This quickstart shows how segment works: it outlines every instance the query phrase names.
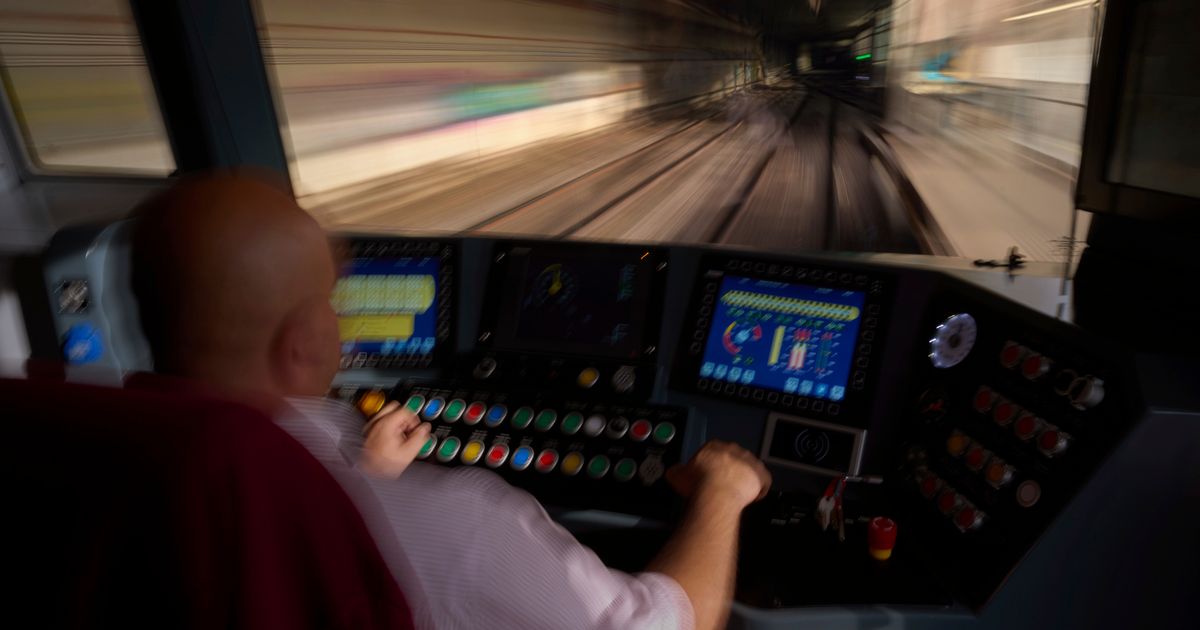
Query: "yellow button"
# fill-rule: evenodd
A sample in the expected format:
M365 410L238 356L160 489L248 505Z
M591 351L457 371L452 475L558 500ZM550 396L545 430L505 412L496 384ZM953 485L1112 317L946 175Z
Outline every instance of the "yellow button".
M460 457L463 464L472 465L478 462L482 455L484 450L484 444L478 440L471 440L464 447Z
M588 389L595 385L595 384L599 379L600 373L596 368L589 367L584 369L578 374L577 383L581 388Z
M947 440L946 444L947 452L953 456L961 456L967 448L970 442L969 438L962 434L958 433L953 433Z
M364 395L358 402L358 407L363 414L368 417L374 416L384 405L386 401L386 397L382 392L376 391L371 391Z
M561 466L564 473L568 476L574 476L582 469L584 462L584 458L580 452L575 451L569 453L563 458Z

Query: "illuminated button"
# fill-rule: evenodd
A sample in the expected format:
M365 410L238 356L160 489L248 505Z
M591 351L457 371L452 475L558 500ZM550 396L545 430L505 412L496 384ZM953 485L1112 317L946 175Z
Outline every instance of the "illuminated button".
M980 470L987 459L988 453L981 447L976 445L967 452L964 461L966 466L972 470L976 471Z
M579 473L584 464L584 456L579 451L573 451L564 456L562 462L562 472L568 476L573 476Z
M1003 401L996 405L993 411L993 420L1001 426L1005 426L1012 422L1013 418L1017 415L1018 407L1009 401Z
M946 445L947 452L954 457L959 457L964 453L970 444L970 439L962 433L955 431L947 438Z
M1022 363L1021 371L1023 376L1027 379L1034 380L1042 376L1048 372L1051 366L1051 361L1042 355L1034 354L1025 359Z
M598 436L604 429L606 425L606 420L604 416L600 415L593 415L587 419L583 426L583 431L585 435L592 437Z
M485 464L490 468L497 468L504 464L508 458L510 450L506 444L494 444L488 451L485 460Z
M417 459L426 459L433 451L437 443L437 438L431 435L429 436L417 455Z
M975 396L974 403L975 409L981 413L986 413L991 409L994 402L994 394L991 389L985 386L981 386Z
M676 436L676 430L673 424L669 422L660 422L655 428L653 434L654 441L661 444L667 444Z
M628 458L623 458L617 462L614 468L614 477L617 481L622 482L629 481L636 474L637 466L635 460Z
M606 436L607 437L614 440L622 438L627 432L629 428L629 424L628 420L622 417L618 417L610 420L607 425Z
M577 412L570 412L564 417L560 428L564 434L573 435L579 431L583 424L584 419L581 413Z
M474 425L480 422L483 418L487 406L483 402L476 401L467 406L465 412L463 419L465 424Z
M1012 341L1007 341L1000 354L1000 361L1001 365L1007 368L1013 368L1020 362L1023 350L1022 346Z
M444 412L443 413L443 419L445 422L452 423L461 418L466 407L466 403L460 399L453 399L447 404Z
M358 402L358 407L361 412L368 417L373 416L378 413L385 403L386 399L385 395L381 392L377 391L371 391L364 395Z
M947 489L940 494L937 499L937 505L940 511L948 515L953 512L960 502L958 495L953 490Z
M555 410L551 409L545 409L538 414L534 423L535 429L542 432L549 431L554 425L557 419L557 414Z
M485 419L485 425L492 428L499 426L507 416L507 407L502 404L495 404L488 410Z
M604 455L596 455L589 462L587 471L589 476L596 479L604 477L608 472L610 468L610 461L608 457Z
M534 416L534 411L528 407L521 407L514 412L512 420L512 425L515 429L522 430L528 427Z
M553 470L559 462L559 456L556 450L552 449L545 449L539 454L535 463L535 469L541 473L547 473Z
M445 401L441 398L433 398L426 403L422 412L422 416L427 420L433 420L438 418L441 414L445 407Z
M1037 481L1027 480L1019 484L1015 494L1016 502L1022 507L1028 508L1033 506L1039 501L1041 494L1040 486Z
M1019 439L1024 440L1028 440L1034 436L1038 428L1039 422L1037 418L1031 414L1025 413L1014 423L1014 432Z
M633 423L630 429L630 435L631 439L637 442L642 442L648 438L652 430L652 426L650 422L644 419L639 419Z
M425 398L420 395L411 395L405 405L406 409L414 413L420 412L425 402Z
M925 498L932 499L935 495L941 486L939 479L933 475L927 475L920 482L920 491Z
M591 366L580 371L577 377L577 383L580 388L589 389L594 386L599 379L600 375L599 371Z
M472 465L478 462L482 456L484 451L484 443L478 440L469 440L462 450L460 460L463 464Z
M532 462L534 457L534 453L533 449L527 446L521 446L514 450L509 461L511 468L518 471L522 471L528 468Z
M1068 436L1054 428L1047 428L1038 436L1038 445L1040 450L1047 456L1052 456L1062 452L1067 448L1068 442Z
M983 523L983 513L970 506L965 506L957 512L954 517L954 522L957 527L964 532L978 528Z
M1013 468L997 458L993 458L985 472L985 478L988 483L994 487L999 488L1009 483L1014 475L1014 470Z
M458 437L452 436L445 438L437 452L437 460L443 463L447 463L453 460L458 453L461 446L461 442Z

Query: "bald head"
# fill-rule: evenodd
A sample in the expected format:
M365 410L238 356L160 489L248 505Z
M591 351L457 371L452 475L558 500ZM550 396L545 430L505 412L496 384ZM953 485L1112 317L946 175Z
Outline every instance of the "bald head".
M243 175L213 174L186 179L143 204L138 211L133 243L134 281L144 328L152 346L158 371L205 380L216 385L283 395L324 393L337 366L337 328L329 297L337 273L325 233L286 193L262 180Z

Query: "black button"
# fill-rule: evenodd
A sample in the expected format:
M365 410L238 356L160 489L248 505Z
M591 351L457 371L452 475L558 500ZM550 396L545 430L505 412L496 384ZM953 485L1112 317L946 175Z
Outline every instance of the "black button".
M738 394L740 397L747 398L750 396L750 392L749 387L743 386L738 389Z
M710 314L711 314L711 306L707 305L705 305L700 308L700 313L702 316L706 316Z
M779 397L779 394L775 392L770 392L767 396L768 402L774 403L778 401Z
M858 370L853 373L853 380L857 381L861 381L865 379L865 371L861 370Z
M794 396L785 394L781 399L781 403L785 405L792 405L794 401Z
M865 368L869 366L870 361L868 357L859 357L855 362L856 367Z
M714 300L714 296L711 294L705 294L702 299L702 303L706 305L711 305Z
M742 262L740 266L743 271L750 271L753 267L752 263L748 262Z
M867 306L867 310L869 314L877 315L880 311L880 305L876 304L871 304Z
M864 325L868 328L874 328L878 323L877 317L869 317L864 321Z
M867 280L867 276L859 274L855 278L855 284L861 286L866 284Z
M840 412L840 405L835 403L831 403L828 407L828 413L831 415L838 415Z
M817 400L812 402L811 409L815 412L824 412L824 401Z
M705 336L705 332L702 330L696 330L693 335L693 339L697 341L703 340Z
M727 383L724 388L724 392L731 395L735 393L737 389L736 385L732 383Z
M700 343L693 343L689 348L692 353L695 354L699 353L702 347Z
M697 389L702 391L707 390L708 386L708 381L702 378L697 381L696 385Z
M870 355L872 348L872 344L862 344L859 349L861 354L866 355Z
M738 264L739 263L735 260L729 260L726 265L728 269L733 270L737 268Z
M714 283L710 283L705 284L705 290L709 292L714 292L718 286Z
M851 274L847 273L841 273L838 280L842 283L848 284L851 282L852 278Z
M781 271L781 275L785 276L791 276L794 272L793 268L789 266L784 266Z
M764 397L764 392L761 390L755 390L753 393L753 399L757 401L761 401Z
M810 401L806 398L800 397L796 402L796 408L802 410L807 409Z
M829 282L832 282L836 280L837 276L836 272L829 271L824 273L824 279Z
M779 266L776 264L771 264L768 268L768 273L772 275L778 275L779 271Z
M873 341L875 337L874 331L864 331L862 334L862 341Z

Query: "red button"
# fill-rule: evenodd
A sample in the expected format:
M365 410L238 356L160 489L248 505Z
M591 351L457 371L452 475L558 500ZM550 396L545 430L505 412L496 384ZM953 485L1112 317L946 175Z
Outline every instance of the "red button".
M651 422L641 419L634 422L630 429L630 437L635 441L643 441L648 438L652 430Z
M920 490L923 496L927 498L932 498L937 491L939 484L937 478L931 475L921 480L920 485Z
M996 423L1002 425L1006 425L1011 422L1016 413L1017 409L1016 405L1008 401L1004 401L997 405L993 413L993 418Z
M1040 434L1039 439L1039 448L1046 453L1050 455L1056 454L1066 449L1067 441L1065 436L1055 429L1047 429Z
M1025 359L1022 365L1022 374L1028 379L1033 380L1045 374L1050 369L1050 361L1046 357L1035 354Z
M985 460L986 456L985 452L982 448L976 447L968 451L965 460L967 466L974 470L977 470L981 468Z
M534 468L539 472L545 473L552 471L558 462L559 456L556 450L550 449L546 449L539 455Z
M953 490L946 490L938 497L937 502L938 507L943 513L948 514L953 511L958 502L958 498L956 494Z
M476 401L471 403L466 409L464 417L464 422L468 424L476 424L482 419L487 407L484 403Z
M1033 436L1037 428L1037 418L1031 414L1023 414L1017 421L1014 427L1015 434L1022 440L1027 440Z
M982 386L978 391L975 397L975 408L981 413L985 413L992 408L993 400L993 394L991 390L985 386Z
M1015 367L1020 360L1022 352L1022 348L1019 344L1009 341L1001 352L1000 361L1003 366L1009 368Z
M955 516L955 524L964 531L973 529L980 523L980 516L978 512L971 507L968 506L961 509Z
M497 468L505 463L509 454L509 448L507 445L500 444L491 446L486 457L486 465L492 468Z

